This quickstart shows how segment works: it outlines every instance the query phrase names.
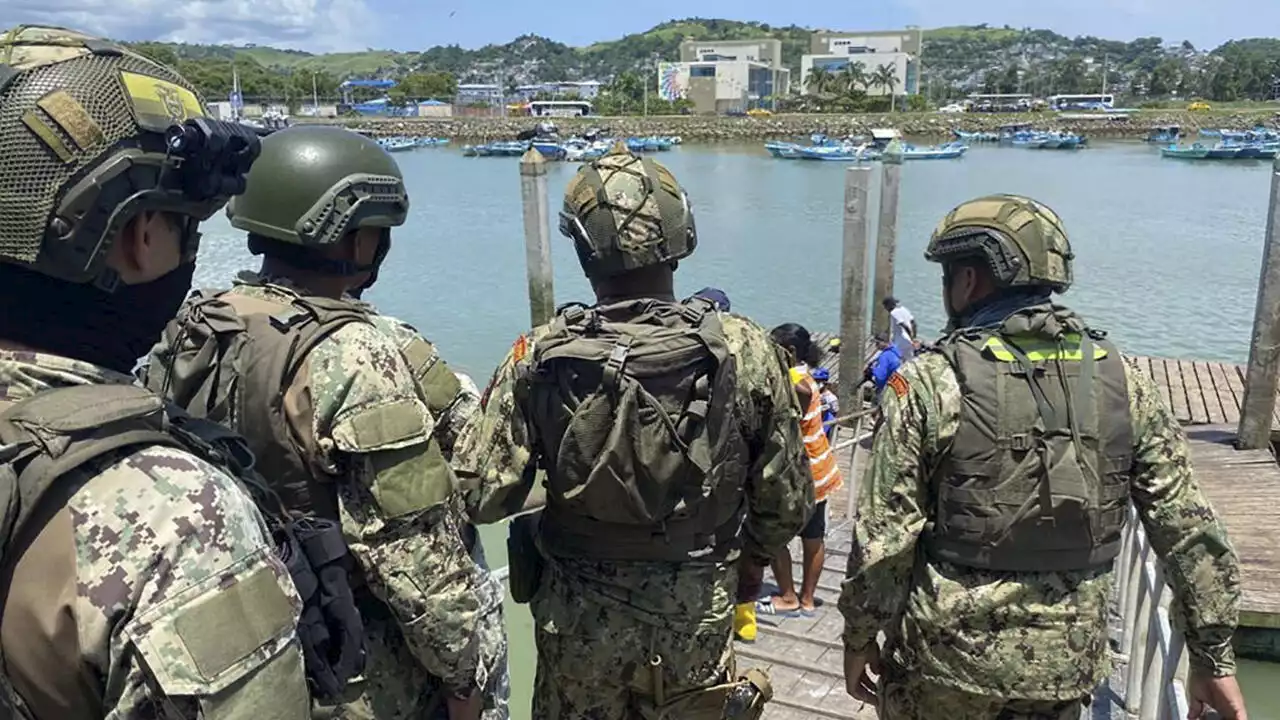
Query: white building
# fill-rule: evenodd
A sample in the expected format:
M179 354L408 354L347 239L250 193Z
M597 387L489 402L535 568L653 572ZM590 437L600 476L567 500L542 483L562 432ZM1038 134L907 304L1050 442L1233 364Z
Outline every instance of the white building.
M781 40L767 38L762 39L727 41L685 41L680 46L680 62L658 64L659 97L671 101L682 99L691 101L698 113L715 114L771 106L773 97L786 94L789 89L790 71L781 65Z
M811 93L808 81L811 70L817 66L833 73L842 72L849 64L860 63L868 76L883 66L891 67L895 78L894 95L915 94L919 93L920 62L923 40L920 28L911 27L903 30L838 33L826 32L814 33L811 39L810 53L802 56L800 66L802 95ZM871 85L866 88L868 95L883 95L889 93L885 87Z

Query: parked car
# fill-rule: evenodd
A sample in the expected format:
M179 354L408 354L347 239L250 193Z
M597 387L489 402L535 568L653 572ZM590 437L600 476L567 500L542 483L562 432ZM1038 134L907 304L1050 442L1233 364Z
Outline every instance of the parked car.
M953 103L937 109L939 113L963 113L967 111L963 104Z

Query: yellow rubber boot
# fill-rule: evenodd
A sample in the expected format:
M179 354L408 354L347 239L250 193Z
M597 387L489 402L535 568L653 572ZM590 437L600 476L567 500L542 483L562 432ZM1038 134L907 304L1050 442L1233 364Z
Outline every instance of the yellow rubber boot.
M746 642L755 642L757 635L756 606L755 600L737 604L735 608L734 623L735 634L739 640Z

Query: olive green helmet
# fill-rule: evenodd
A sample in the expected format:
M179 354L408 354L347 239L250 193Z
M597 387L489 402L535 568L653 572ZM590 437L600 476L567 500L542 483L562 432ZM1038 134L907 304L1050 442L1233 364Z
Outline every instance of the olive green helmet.
M605 155L584 165L570 182L565 192L563 210L560 214L560 232L573 240L584 272L590 277L609 277L643 267L673 262L692 254L697 244L696 226L687 195L667 168L655 161L632 154L620 141Z
M963 203L948 213L935 230L925 251L925 260L945 264L960 259L980 257L987 261L997 282L1003 287L1026 286L1045 286L1059 293L1065 292L1073 283L1072 262L1074 257L1062 221L1052 209L1032 199L1017 195L1001 194L982 197Z
M114 289L120 278L104 264L110 245L122 227L141 211L168 211L199 220L207 219L243 187L243 175L257 150L257 138L247 129L235 141L237 151L248 149L240 170L224 173L231 183L223 183L223 162L185 154L189 150L217 155L238 132L209 119L195 88L175 71L114 43L61 27L24 25L0 32L0 262L20 266L66 282L93 283L106 290ZM210 144L208 133L171 144L171 131L198 134L218 126L224 137ZM191 222L183 251L193 256L198 237Z
M400 168L392 157L374 140L343 128L331 126L295 126L275 132L263 139L261 154L248 176L246 190L227 205L227 214L233 227L276 241L307 246L327 245L339 242L347 233L362 227L392 228L404 224L409 204Z

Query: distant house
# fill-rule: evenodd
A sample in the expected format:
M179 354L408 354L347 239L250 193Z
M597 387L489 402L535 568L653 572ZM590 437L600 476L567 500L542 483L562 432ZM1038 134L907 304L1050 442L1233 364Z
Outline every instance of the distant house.
M497 84L461 84L457 86L456 104L464 106L480 103L494 105L501 103L503 95L503 89Z

